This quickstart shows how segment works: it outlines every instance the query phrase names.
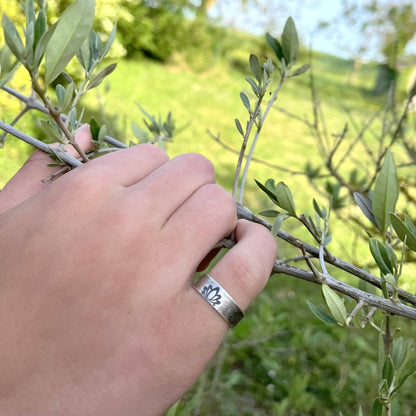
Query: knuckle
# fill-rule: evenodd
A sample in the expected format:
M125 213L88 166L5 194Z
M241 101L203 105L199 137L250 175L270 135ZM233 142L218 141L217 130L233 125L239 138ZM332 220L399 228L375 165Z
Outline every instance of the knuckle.
M225 218L228 222L232 221L236 222L237 215L236 206L235 202L231 194L227 191L221 186L217 184L207 184L201 189L203 194L204 206L206 207L215 214L215 217L221 216Z
M203 174L205 174L215 179L215 171L214 166L211 161L206 158L200 154L196 153L190 153L188 154L181 155L177 157L183 159L184 164L190 169L194 170Z
M156 145L149 143L144 143L137 146L137 147L140 151L145 152L147 156L163 160L168 160L169 158L167 154L163 149Z
M244 292L256 295L261 292L261 291L267 283L268 277L266 274L259 273L259 268L255 266L255 260L248 256L241 256L232 258L230 263L230 267L232 275L236 280L236 282Z

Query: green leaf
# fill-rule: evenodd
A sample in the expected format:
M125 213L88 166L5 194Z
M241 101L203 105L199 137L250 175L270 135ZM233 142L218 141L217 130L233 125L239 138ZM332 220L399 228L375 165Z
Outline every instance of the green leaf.
M343 301L337 293L333 290L326 284L322 284L322 292L326 303L332 315L337 322L342 326L346 324L347 318L347 314L345 306Z
M134 122L131 123L131 128L134 135L139 141L140 143L144 143L149 141L149 137L147 132L142 129Z
M354 199L359 207L363 213L370 221L377 229L378 225L374 216L372 209L372 204L371 200L364 195L360 193L356 192L353 193Z
M65 92L63 100L61 104L61 111L64 112L67 110L71 103L75 89L75 87L73 83L71 83L73 82L69 83L65 90Z
M115 39L117 25L115 24L109 36L108 37L103 50L102 54L102 58L104 58L108 53Z
M93 141L98 141L100 129L100 127L97 122L94 118L91 118L89 125L92 138Z
M394 377L394 367L393 362L390 355L385 358L385 359L382 372L382 378L386 380L387 381L387 385L390 387Z
M410 347L410 345L406 344L407 345L404 344L403 337L399 337L393 341L391 352L392 360L396 369L400 369L400 368L404 361L406 357L407 353L407 351Z
M259 95L259 88L255 81L254 80L250 78L246 78L246 80L250 85L254 94L257 96Z
M267 42L274 52L275 53L279 63L280 63L282 58L284 57L282 48L279 42L272 36L268 33L266 33L266 40Z
M288 217L288 214L286 213L279 213L275 219L272 226L271 232L273 236L277 236L278 233L284 220Z
M309 308L316 317L320 320L325 323L333 324L337 324L337 321L320 308L313 304L308 301L307 300L307 304Z
M415 224L407 214L405 214L405 223L408 228L412 234L416 236L416 226Z
M259 83L260 83L262 79L259 61L257 56L253 54L251 54L249 60L250 66L252 73Z
M282 40L282 46L283 54L287 63L289 68L295 63L298 57L299 49L299 45L298 36L295 24L292 18L290 16L286 22L282 35L281 42Z
M251 108L249 100L246 94L242 92L240 93L240 97L244 105L249 112L251 112Z
M88 35L92 27L94 17L95 5L95 0L75 0L64 12L58 22L55 30L46 48L45 59L46 66L45 83L50 84L64 69L80 48L85 39Z
M59 83L56 87L56 94L58 101L59 105L61 106L62 102L63 103L65 95L65 88L60 84Z
M26 27L28 27L30 23L36 24L35 23L36 17L35 13L34 2L33 0L26 0L25 7L26 23Z
M34 30L34 42L33 47L34 53L36 52L36 48L41 38L46 31L47 29L47 19L45 11L41 9L38 14L35 25Z
M280 206L279 204L276 196L275 193L270 190L264 185L255 179L255 181L257 185L262 191L266 193L266 194L276 205Z
M384 412L384 407L382 403L377 399L373 402L372 412L371 410L371 416L383 416Z
M397 235L402 242L405 242L408 247L414 251L416 251L416 233L414 229L414 226L410 218L406 215L404 223L396 214L390 213L390 219L391 223Z
M298 68L292 72L290 73L289 77L293 77L302 75L307 72L310 68L310 64L306 64Z
M111 74L115 69L118 63L114 63L109 65L98 73L92 80L88 83L87 90L90 90L100 85L104 78Z
M4 33L5 41L7 45L12 52L19 60L23 60L24 46L22 40L13 22L9 19L7 15L4 14L2 18L2 24Z
M372 208L376 221L381 232L384 234L390 224L390 213L395 211L395 208L399 193L397 174L393 156L389 149L386 154L384 162L374 187L372 202Z
M56 28L56 24L54 24L44 33L43 34L37 43L33 62L34 67L38 67L44 55L47 46Z
M75 130L77 127L78 122L77 121L77 110L76 108L72 108L68 115L68 117L69 125L72 130ZM81 117L80 118L81 120Z
M326 209L324 207L321 209L318 204L316 200L314 198L313 201L313 206L315 211L318 215L320 218L325 219L327 215Z
M287 211L291 215L296 217L296 211L294 202L291 191L290 190L286 184L282 182L279 182L276 187L276 196L278 201L278 205L283 209Z
M393 392L394 393L400 390L400 389L409 377L415 374L416 372L416 360L413 361L409 363L411 364L407 363L406 366L405 371L402 373L398 379L397 383Z
M236 127L240 134L244 137L244 134L243 129L239 120L237 119L235 119L235 123Z
M394 273L393 267L392 265L386 249L384 245L379 241L373 238L370 238L369 243L370 250L373 257L382 274L385 275Z
M262 216L267 217L273 218L279 215L279 211L273 210L263 210L258 213L258 214Z
M61 130L47 120L41 119L40 121L40 125L47 137L51 142L55 142L57 141L61 143L67 144L67 142L63 137Z
M90 36L88 36L82 44L79 50L77 51L76 56L79 62L86 72L88 73L91 67L92 62L91 57L91 43Z

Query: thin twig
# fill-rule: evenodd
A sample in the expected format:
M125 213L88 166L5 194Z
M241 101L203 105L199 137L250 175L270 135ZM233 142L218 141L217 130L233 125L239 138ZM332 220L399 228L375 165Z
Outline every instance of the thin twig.
M49 154L57 154L64 162L73 167L76 167L82 165L82 162L71 156L68 152L64 152L57 149L52 150L50 146L24 133L2 121L0 121L0 129L29 144Z
M27 97L24 95L7 86L3 86L2 89L8 93L21 101L27 105L30 109L34 109L39 111L45 114L50 115L49 110L38 100L33 96ZM118 148L128 148L129 146L117 140L110 136L106 135L103 140L110 144ZM67 118L65 114L60 114L60 116L64 122Z
M256 131L255 136L250 147L249 154L248 154L240 185L240 189L238 201L239 205L243 205L243 199L246 180L250 163L252 159L253 155L261 130L268 115L273 105L276 100L281 89L287 77L283 75L269 102L263 115Z

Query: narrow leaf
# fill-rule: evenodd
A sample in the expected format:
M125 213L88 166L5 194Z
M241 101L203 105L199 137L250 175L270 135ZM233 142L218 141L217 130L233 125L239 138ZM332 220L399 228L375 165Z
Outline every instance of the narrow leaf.
M253 54L251 54L249 60L250 66L252 73L259 83L260 82L262 78L261 73L259 61L257 56Z
M254 80L250 78L246 78L246 80L250 85L254 94L257 96L258 96L259 92L259 88L255 81Z
M33 46L34 52L36 52L36 48L39 41L47 29L47 19L45 11L41 9L38 14L35 25L34 30L34 42Z
M382 373L382 378L386 380L387 381L387 385L390 387L393 380L394 374L394 366L391 357L389 356L391 355L387 356L384 362Z
M381 242L373 238L370 238L369 243L370 250L373 257L382 274L385 275L389 274L393 274L393 267L385 247Z
M42 119L41 121L40 119L40 125L47 137L50 142L54 142L57 141L61 143L67 144L66 140L64 140L61 131L57 128L51 123L47 120Z
M96 118L91 118L89 125L92 138L92 140L97 142L99 137L100 127L95 119Z
M286 22L282 35L281 42L282 40L282 46L283 54L288 65L289 68L295 63L298 57L299 44L297 32L293 18L289 17Z
M45 83L50 84L64 69L79 49L91 30L94 17L95 5L95 0L75 0L64 12L58 22L56 29L47 45L45 57L46 65Z
M58 101L59 105L61 106L64 100L65 94L65 88L60 84L59 83L56 87L56 94Z
M346 324L347 318L347 314L345 306L343 301L335 291L330 288L327 284L322 284L322 292L326 303L332 315L337 322L342 326Z
M401 388L408 378L416 373L416 360L415 360L410 363L411 364L407 363L405 370L402 375L398 378L397 384L394 390L395 393L397 391Z
M372 412L371 410L371 416L383 416L384 408L383 404L377 399L373 402Z
M115 39L117 25L115 24L109 36L108 37L103 50L102 55L103 58L107 55Z
M246 94L242 92L240 93L240 97L244 105L249 112L251 112L251 108L249 100Z
M390 213L390 219L391 223L397 235L402 242L405 242L408 247L414 251L416 251L416 232L415 234L412 226L408 227L410 219L408 217L407 223L402 221L396 214Z
M13 22L9 19L7 15L4 14L2 18L2 24L6 43L15 56L21 60L23 55L24 49L23 43L21 38Z
M118 63L114 63L109 65L98 73L89 83L86 90L90 90L100 85L104 78L111 74L115 69Z
M34 66L37 67L39 66L41 61L43 57L47 46L56 28L56 24L54 24L44 33L43 34L37 43L36 46L34 58Z
M275 219L272 226L271 232L273 236L277 236L278 233L284 220L288 217L287 213L279 213Z
M276 195L272 192L264 185L260 183L260 182L255 179L255 181L258 187L264 192L265 192L268 197L277 205L279 205Z
M372 209L372 204L371 200L361 193L355 192L353 194L355 200L357 204L360 208L363 213L370 221L377 229L378 225L374 216Z
M272 218L276 217L279 213L279 211L273 210L263 210L258 213L258 214L262 216Z
M316 317L320 320L325 323L333 324L337 324L337 321L320 308L313 304L308 301L307 300L307 304L309 308Z
M235 124L237 129L242 136L244 136L244 134L242 126L239 120L237 119L235 119Z
M61 105L61 108L62 112L65 112L68 108L71 103L72 99L75 89L75 87L73 82L71 82L67 87L65 90L65 93L63 101Z
M388 150L380 172L375 184L372 201L372 209L377 223L381 232L384 234L387 228L390 224L390 213L395 211L395 208L399 193L399 190L396 169L392 153Z
M272 36L268 33L266 33L266 40L269 45L272 49L276 55L278 62L281 62L282 58L284 57L282 48L279 42Z
M276 196L279 203L279 206L285 210L290 214L294 216L296 216L296 211L294 202L291 191L290 190L286 184L282 182L279 182L276 187Z
M289 77L293 77L302 75L307 72L310 68L310 64L306 64L298 68L291 73L290 73Z

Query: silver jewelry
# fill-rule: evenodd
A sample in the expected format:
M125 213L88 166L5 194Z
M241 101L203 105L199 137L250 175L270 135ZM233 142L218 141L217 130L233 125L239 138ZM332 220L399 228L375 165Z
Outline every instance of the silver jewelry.
M223 318L232 329L244 317L244 313L233 299L221 285L217 282L208 274L204 274L193 286Z

